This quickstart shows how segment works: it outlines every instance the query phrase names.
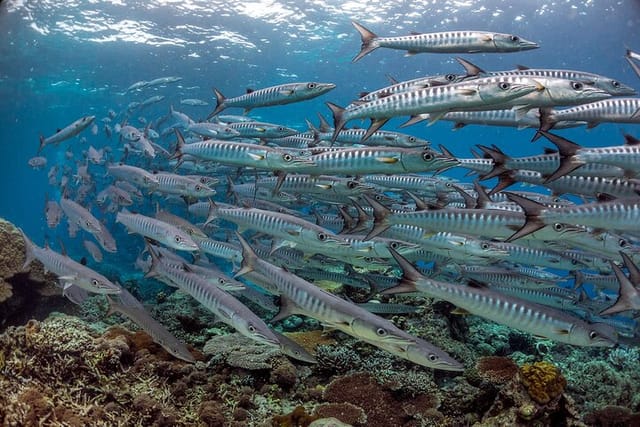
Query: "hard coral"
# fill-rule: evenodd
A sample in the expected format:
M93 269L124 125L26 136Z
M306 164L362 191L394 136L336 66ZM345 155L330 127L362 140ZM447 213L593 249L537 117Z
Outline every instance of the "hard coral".
M249 370L268 369L272 367L271 359L280 354L278 349L268 345L259 343L238 333L217 336L210 339L205 345L203 349L204 354L211 357L211 361L215 363L223 361L231 366Z
M566 385L566 380L557 367L549 362L543 361L523 365L520 369L521 380L527 391L533 400L540 404L546 404L558 396L563 392Z
M319 418L317 415L308 414L303 406L297 406L290 414L277 415L272 418L272 427L306 427L314 421Z
M357 406L347 402L341 403L327 403L319 405L314 409L314 413L323 418L327 418L332 417L350 425L363 425L366 423L367 417L363 409Z
M492 356L488 356L486 357L481 357L476 364L476 370L481 378L493 384L503 384L514 378L518 374L519 368L512 359L506 357Z

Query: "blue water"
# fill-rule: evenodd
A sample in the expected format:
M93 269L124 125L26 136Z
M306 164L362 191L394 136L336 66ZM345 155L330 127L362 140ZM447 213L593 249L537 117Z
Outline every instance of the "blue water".
M640 49L640 5L634 1L573 1L551 2L473 1L445 2L352 2L294 1L279 2L141 1L3 1L0 5L0 162L1 186L0 215L22 227L39 244L45 237L66 236L64 221L54 232L46 228L43 212L45 193L59 198L59 190L47 185L47 169L56 162L62 162L68 147L78 160L89 144L97 148L110 144L118 150L117 138L110 141L103 134L101 120L110 108L120 113L132 101L139 101L155 94L166 95L166 100L143 111L142 115L150 121L167 112L171 104L196 118L205 116L211 109L179 105L180 98L202 98L215 105L210 87L218 87L227 97L243 93L246 88L257 88L294 81L323 81L336 83L337 88L327 95L303 103L255 110L253 117L305 130L304 118L316 121L317 111L329 117L324 101L345 105L360 92L387 85L386 73L400 80L424 75L461 71L452 55L422 54L405 58L401 52L381 48L354 64L350 61L360 49L360 38L349 21L354 18L381 35L403 35L415 30L424 32L460 29L477 29L513 33L540 43L541 49L516 53L462 55L488 70L511 69L517 64L543 68L572 68L611 76L638 88L640 83L623 58L625 47ZM540 153L543 143L529 144L531 131L472 126L453 133L447 121L427 127L421 124L404 130L447 147L455 154L465 157L473 144L496 144L513 156ZM50 164L42 171L33 171L26 162L36 154L39 134L48 135L86 114L94 114L101 131L95 136L85 130L86 144L76 138L42 150ZM635 132L635 126L602 125L593 130L575 129L561 133L584 145L620 144L622 132ZM123 95L124 90L133 82L171 75L183 77L181 83ZM396 118L384 128L392 130L403 121ZM447 171L448 176L462 177L464 170Z

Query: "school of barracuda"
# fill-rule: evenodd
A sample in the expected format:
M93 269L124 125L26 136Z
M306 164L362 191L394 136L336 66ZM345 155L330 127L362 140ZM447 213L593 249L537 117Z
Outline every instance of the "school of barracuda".
M457 58L464 72L418 78L365 93L345 108L326 101L334 126L321 115L317 126L307 120L308 131L301 132L284 125L254 121L249 114L253 109L304 101L329 94L336 85L322 82L291 82L228 98L215 88L216 107L202 123L167 105L168 115L148 119L141 129L130 120L148 106L164 101L161 94L130 103L124 112L109 111L100 123L107 139L118 138L123 155L107 146L84 149L82 161L73 162L79 142L70 140L65 164L51 166L48 183L61 190L60 200L45 199L46 226L54 230L66 216L70 238L79 238L95 269L47 246L39 247L26 236L26 266L36 259L58 276L64 295L79 304L90 294L104 294L112 309L132 319L170 353L186 361L194 361L186 346L146 313L142 305L120 285L99 273L102 251L117 252L120 244L111 233L122 226L146 247L134 264L148 276L185 291L240 334L275 347L293 358L313 363L313 356L258 317L241 301L245 299L277 313L271 323L296 313L317 319L324 327L336 329L422 366L460 372L464 366L424 337L413 336L375 313L402 310L401 305L357 304L318 287L314 282L337 281L345 286L369 289L371 295L415 292L449 302L466 312L542 337L578 346L636 345L638 325L633 316L640 308L640 141L628 134L620 144L587 149L554 133L559 129L608 123L640 123L640 101L634 89L612 78L581 71L523 68L507 71L487 71L463 58ZM430 142L410 134L381 130L389 118L408 115L406 126L420 122L453 121L456 128L472 124L535 128L534 140L544 137L558 147L535 156L512 158L498 146L479 145L471 158L455 157L453 147L432 147ZM353 21L363 43L354 63L380 47L405 50L409 56L421 52L455 53L508 52L535 49L538 45L515 35L465 31L381 37ZM49 151L89 129L95 137L99 131L95 116L84 116L48 137L42 137L30 167L45 168ZM182 79L174 76L133 83L122 95L140 98L148 87L169 87ZM465 183L438 174L451 168L465 168L477 179ZM550 193L503 190L519 182L545 187ZM640 78L640 54L628 50L626 59ZM371 119L368 129L344 127L355 119ZM207 107L207 100L188 98L180 104ZM479 181L498 177L498 184L490 190ZM244 108L244 115L221 114L231 108ZM119 255L133 264L128 253Z

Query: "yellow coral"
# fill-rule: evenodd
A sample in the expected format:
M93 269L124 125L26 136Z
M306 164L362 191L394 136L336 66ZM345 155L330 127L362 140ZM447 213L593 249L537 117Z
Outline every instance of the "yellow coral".
M566 380L562 375L559 369L554 365L545 361L522 365L520 372L522 382L530 396L533 400L540 404L545 404L552 400L563 392L566 385Z
M285 333L286 336L293 340L300 345L306 350L312 354L315 354L315 350L318 345L332 345L336 343L335 339L331 338L331 337L324 334L322 330L314 330L310 331L300 332Z

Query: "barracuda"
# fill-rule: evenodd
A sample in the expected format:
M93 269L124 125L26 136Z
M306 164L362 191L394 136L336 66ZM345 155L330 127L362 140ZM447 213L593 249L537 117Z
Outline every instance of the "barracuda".
M209 214L205 225L217 218L224 219L237 225L240 232L250 229L266 233L294 246L299 245L304 252L330 254L350 252L350 245L344 239L330 231L298 217L254 208L220 208L211 201Z
M272 346L280 346L279 341L274 332L267 326L265 322L234 297L201 277L191 272L188 266L184 264L182 269L177 269L165 264L156 251L150 245L148 248L153 260L150 270L146 273L146 277L155 277L162 276L184 291L188 293L207 309L214 313L219 320L232 327L245 336L259 342Z
M281 125L269 123L252 121L245 122L231 123L227 125L227 126L237 132L241 137L248 138L263 138L267 139L272 138L281 138L291 136L298 134L297 130Z
M206 198L211 197L216 194L215 190L207 186L202 184L198 181L184 176L166 172L159 172L153 175L157 178L159 184L155 191L162 193L188 196L198 198Z
M524 210L526 217L526 223L507 240L511 241L523 237L550 224L557 223L577 224L598 229L611 229L621 231L633 231L637 232L640 219L640 196L588 203L560 208L551 209L546 206L512 193L507 193L509 198L520 205Z
M369 102L352 104L345 109L331 103L326 103L332 112L334 120L334 133L332 141L336 140L338 134L348 121L359 118L369 118L373 121L362 140L365 140L388 121L391 117L406 115L414 115L426 113L434 113L437 118L451 111L469 110L477 107L483 109L493 105L499 109L498 105L514 106L516 99L535 91L541 91L545 88L533 79L526 77L507 76L483 78L447 85L409 91L391 95Z
M493 160L494 166L491 172L482 175L482 179L488 179L497 176L506 171L511 170L518 170L535 171L545 176L545 183L549 183L557 178L555 173L561 166L563 159L563 154L554 151L539 155L513 158L505 154L498 147L488 147L478 144L478 148L487 156ZM608 178L618 177L620 178L625 176L625 171L617 166L593 163L595 164L589 164L576 173L568 172L574 175Z
M614 98L589 103L566 109L545 111L540 118L540 129L546 131L555 128L562 128L561 124L567 121L572 121L584 123L588 129L595 127L601 123L631 123L635 124L640 123L640 98Z
M304 82L298 83L291 83L274 86L256 90L248 90L246 94L232 98L225 98L220 91L214 88L217 104L215 110L207 116L207 120L218 114L225 109L231 107L239 107L244 108L245 114L254 108L276 105L282 105L297 102L314 98L330 91L335 88L336 84L328 83Z
M107 173L117 179L132 183L144 189L154 189L158 187L159 183L158 179L151 173L141 168L123 164L119 165L107 166Z
M441 154L428 148L423 150L385 147L364 147L362 148L350 148L332 151L314 155L310 159L314 166L303 168L298 172L313 174L336 174L340 175L387 174L414 172L426 172L447 169L458 164L456 159Z
M94 234L100 233L102 228L99 220L88 210L79 204L70 199L63 197L60 201L60 206L62 210L67 217L70 224L74 224L78 226L89 233Z
M237 272L236 276L243 276L282 295L280 312L273 320L280 320L292 314L300 314L317 319L327 327L334 328L420 365L436 369L455 371L461 371L463 366L437 347L419 338L410 335L394 326L391 322L374 315L359 307L323 290L290 272L275 266L257 257L255 253L242 236L238 235L243 248L243 268Z
M557 168L548 179L548 182L573 171L579 168L578 173L582 173L583 169L594 164L601 164L619 168L624 172L624 176L636 176L640 175L640 141L626 134L627 144L622 146L612 146L592 148L587 148L583 147L557 135L542 131L539 132L552 142L558 147L561 161Z
M353 25L360 34L362 41L361 51L351 62L356 62L367 54L380 47L402 50L406 50L408 55L424 52L447 53L507 52L513 52L539 48L538 44L524 39L518 36L510 34L481 31L453 31L430 33L416 33L408 36L380 37L357 22L352 21Z
M226 242L214 240L207 237L202 237L195 235L190 236L196 243L201 251L213 256L224 259L231 262L235 265L239 265L242 261L241 249L236 245Z
M198 246L187 233L172 225L148 216L128 212L126 209L117 213L116 218L116 223L121 223L126 227L129 233L136 233L178 250L190 251L194 251L198 250Z
M475 283L471 285L462 285L432 280L425 277L416 270L408 261L391 249L390 250L403 271L403 276L401 282L397 287L386 290L382 293L389 294L419 291L431 297L445 300L468 312L510 327L539 336L545 337L556 341L579 346L594 346L611 347L616 344L617 337L614 329L606 325L598 324L592 324L558 310L499 293L491 290L485 286Z
M25 243L25 261L22 270L26 269L33 260L37 259L43 264L45 271L49 271L55 274L64 288L74 285L92 293L105 294L118 294L121 292L120 288L104 276L88 267L87 267L65 255L52 250L47 245L43 248L36 246L26 235L21 229L18 229Z
M503 190L516 182L524 182L536 185L543 185L552 190L555 195L566 194L582 195L595 197L601 194L607 194L616 197L631 197L635 196L640 188L640 183L633 179L615 178L609 178L597 176L565 175L555 179L549 182L548 178L543 175L539 172L524 170L512 170L499 175L499 183L491 190L490 195Z
M296 157L288 152L278 149L259 145L226 141L210 140L189 144L185 144L182 134L176 129L176 133L178 140L176 151L172 158L178 158L178 168L183 161L183 155L191 155L200 159L214 161L226 165L242 166L268 170L291 171L312 167L314 163L308 159Z
M621 252L624 264L629 273L628 278L612 260L611 267L620 285L619 290L619 295L614 305L602 311L599 315L609 315L631 310L636 310L640 309L640 270L636 264L632 261L630 257Z
M472 124L481 125L510 127L514 127L519 130L527 128L539 128L541 115L538 110L530 110L523 114L519 111L512 108L510 109L499 109L480 111L468 111L448 112L438 120L454 122L453 129L456 130ZM555 125L558 129L563 129L581 126L587 124L587 122L574 120L563 119L558 121ZM424 120L428 120L432 124L431 114L421 114L402 125L402 127L414 124Z
M337 177L328 175L322 175L316 176L300 174L288 175L282 180L274 177L261 178L256 183L257 187L265 187L269 189L275 189L278 184L278 188L283 191L295 194L322 194L327 192L346 197L356 197L364 193L373 191L373 187L354 179Z

